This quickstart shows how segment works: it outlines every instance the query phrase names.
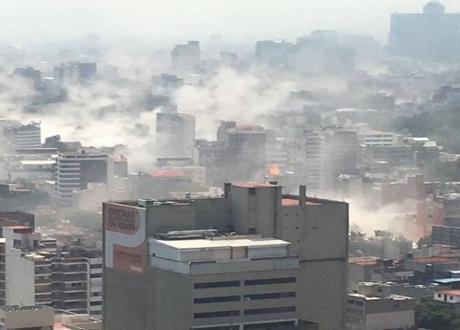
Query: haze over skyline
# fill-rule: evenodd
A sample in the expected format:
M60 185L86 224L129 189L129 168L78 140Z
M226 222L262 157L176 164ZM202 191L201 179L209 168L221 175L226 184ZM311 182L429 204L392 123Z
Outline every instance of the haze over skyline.
M152 0L26 0L0 1L0 17L3 27L0 32L0 41L17 42L34 42L46 40L60 40L79 37L88 33L96 33L108 38L129 37L164 40L177 39L207 38L211 34L221 34L224 38L237 41L270 38L294 38L315 29L333 29L372 35L380 41L385 42L389 29L390 15L394 12L420 12L426 0L346 0L291 0L287 1L277 0L198 0L190 1L172 0L168 1ZM442 0L448 12L460 11L460 2L453 0Z

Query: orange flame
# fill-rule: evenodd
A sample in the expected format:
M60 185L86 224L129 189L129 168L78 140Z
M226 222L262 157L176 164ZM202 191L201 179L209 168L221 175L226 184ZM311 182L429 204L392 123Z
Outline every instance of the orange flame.
M277 164L272 164L270 168L269 173L272 176L279 176L281 173L281 171Z

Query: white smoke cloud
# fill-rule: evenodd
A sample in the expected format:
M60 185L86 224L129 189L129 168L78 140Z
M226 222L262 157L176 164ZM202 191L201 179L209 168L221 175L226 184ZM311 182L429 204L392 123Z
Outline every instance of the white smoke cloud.
M263 117L281 109L282 105L288 100L290 92L297 88L296 82L287 80L278 80L263 73L240 73L230 69L221 69L217 75L202 85L186 85L177 91L174 100L181 112L189 113L196 116L197 128L197 136L209 138L215 137L216 128L221 120L234 120L244 124L263 124Z

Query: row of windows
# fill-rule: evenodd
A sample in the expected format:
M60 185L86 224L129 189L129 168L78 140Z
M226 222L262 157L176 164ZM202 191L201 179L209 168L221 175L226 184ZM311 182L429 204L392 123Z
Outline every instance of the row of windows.
M228 302L236 302L240 301L240 296L223 296L221 297L212 297L198 298L194 299L193 303L196 304L209 303Z
M219 317L223 317L240 316L240 311L220 311L216 312L208 312L198 313L194 313L194 319L211 318Z
M296 277L285 277L283 278L260 279L250 280L245 280L244 283L245 286L264 285L276 284L291 283L296 283ZM220 281L222 282L217 282L195 283L194 286L195 289L218 288L227 287L240 287L240 281Z
M264 308L252 309L244 310L243 315L259 315L263 314L284 313L289 313L297 311L295 306L287 306L285 307ZM240 316L241 312L237 310L233 310L231 311L220 311L212 312L194 313L194 319L212 318L225 317L229 317Z
M363 305L363 302L360 301L350 300L351 299L347 300L347 303L350 304L355 304L361 306Z
M252 324L244 325L244 330L258 330L277 329L281 327L283 327L283 329L293 329L294 326L295 328L295 321L282 321L280 322L260 323L256 324ZM193 330L238 330L241 328L238 326L219 326L217 327L196 328L190 329Z
M252 294L243 296L243 300L249 301L254 300L277 299L297 297L295 292L280 292L278 293L274 293ZM194 304L212 303L227 302L238 302L241 300L240 296L234 296L207 297L199 298L195 298L193 301Z
M214 327L198 328L194 328L190 330L238 330L241 328L238 326L219 326L218 327Z

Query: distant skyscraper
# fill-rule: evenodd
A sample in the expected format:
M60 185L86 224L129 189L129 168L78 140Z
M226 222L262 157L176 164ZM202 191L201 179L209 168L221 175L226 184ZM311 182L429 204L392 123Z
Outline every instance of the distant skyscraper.
M426 4L423 9L423 13L414 13L406 14L396 13L391 16L391 30L389 38L389 49L393 54L403 56L434 60L453 60L458 59L460 52L460 14L446 13L445 8L439 1L435 0Z
M190 41L186 44L182 45L178 45L172 50L171 57L171 63L173 69L180 72L189 70L200 65L201 55L200 45L199 41Z
M41 88L41 83L42 75L40 70L37 70L31 67L26 67L28 68L18 68L14 70L13 74L24 78L29 79L33 82L33 86L37 89Z
M93 63L87 62L89 63L78 63L78 67L79 79L84 81L86 80L90 80L96 78L97 74L97 63Z
M195 116L177 112L177 108L175 107L161 112L157 113L156 131L157 137L158 154L164 157L193 158L195 147Z
M305 130L304 135L305 164L304 169L307 185L312 191L317 192L326 191L333 188L335 180L342 174L356 174L357 170L359 144L356 132L352 131L343 130L339 128L332 128L323 130Z

